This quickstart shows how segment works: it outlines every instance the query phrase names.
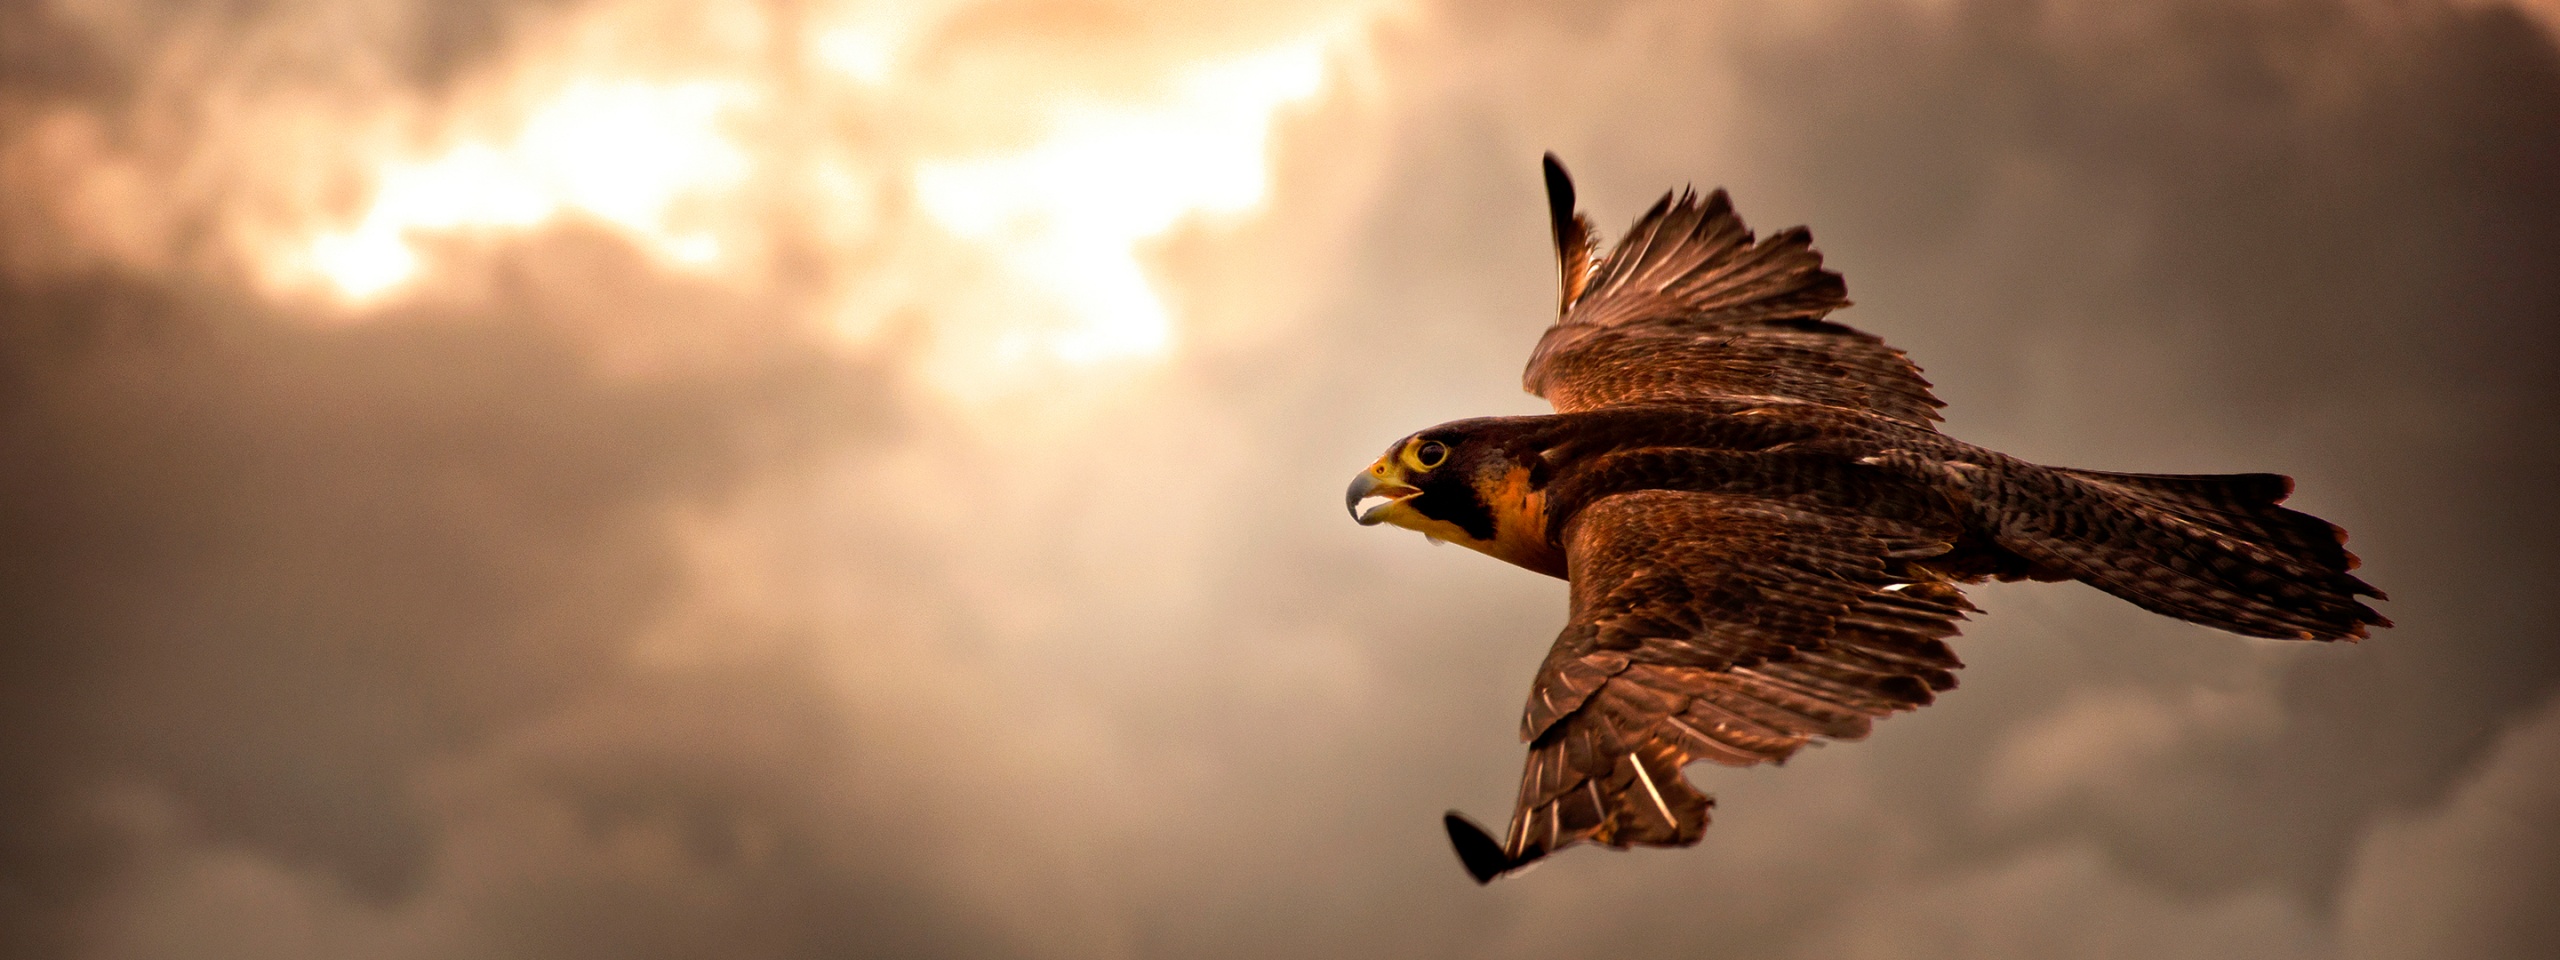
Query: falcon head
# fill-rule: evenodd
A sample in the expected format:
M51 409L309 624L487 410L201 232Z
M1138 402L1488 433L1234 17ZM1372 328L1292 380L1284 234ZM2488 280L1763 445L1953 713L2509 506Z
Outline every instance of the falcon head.
M1513 418L1486 418L1445 424L1405 437L1353 479L1346 494L1346 507L1361 525L1387 524L1418 531L1436 541L1455 542L1519 566L1558 577L1565 575L1562 551L1548 537L1545 486L1547 472L1533 454L1521 455L1516 445L1503 442L1519 432ZM1364 501L1384 500L1363 510Z

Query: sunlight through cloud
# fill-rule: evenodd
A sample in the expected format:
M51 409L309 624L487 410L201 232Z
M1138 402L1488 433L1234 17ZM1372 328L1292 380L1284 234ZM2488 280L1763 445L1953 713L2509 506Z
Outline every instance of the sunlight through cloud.
M1079 104L1058 111L1050 138L1018 154L925 163L916 172L915 187L921 208L953 235L988 245L1010 273L1043 291L1064 310L1064 321L1043 329L1022 328L997 343L1000 359L1016 361L1042 355L1073 364L1162 353L1172 341L1173 320L1138 259L1139 243L1165 233L1189 215L1243 213L1261 204L1267 187L1267 148L1273 114L1286 104L1310 97L1322 87L1327 46L1320 37L1197 68L1181 79L1169 101L1149 108Z
M421 266L411 239L420 232L530 228L568 212L621 228L670 261L699 265L719 257L719 239L707 232L678 229L669 214L681 198L741 184L751 167L747 153L721 133L719 123L727 111L753 98L742 85L704 81L672 84L581 81L534 112L513 144L464 143L437 159L385 168L371 206L354 229L318 236L304 254L308 266L350 300L367 300L415 277Z

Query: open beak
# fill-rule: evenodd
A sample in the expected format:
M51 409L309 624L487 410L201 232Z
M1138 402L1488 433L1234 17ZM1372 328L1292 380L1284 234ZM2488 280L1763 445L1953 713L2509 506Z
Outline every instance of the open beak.
M1384 513L1402 501L1419 494L1420 490L1404 483L1401 469L1389 459L1383 459L1355 477L1346 493L1346 508L1360 525L1375 525L1384 521ZM1386 498L1384 502L1363 511L1360 506L1362 502L1373 498Z

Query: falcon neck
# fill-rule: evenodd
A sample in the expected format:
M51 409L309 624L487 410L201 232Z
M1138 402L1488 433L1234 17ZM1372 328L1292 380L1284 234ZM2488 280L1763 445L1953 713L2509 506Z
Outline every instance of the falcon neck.
M1551 532L1548 494L1532 465L1512 465L1497 474L1480 479L1476 485L1478 497L1493 519L1494 537L1489 540L1463 539L1463 545L1524 568L1560 578L1567 576L1565 555Z

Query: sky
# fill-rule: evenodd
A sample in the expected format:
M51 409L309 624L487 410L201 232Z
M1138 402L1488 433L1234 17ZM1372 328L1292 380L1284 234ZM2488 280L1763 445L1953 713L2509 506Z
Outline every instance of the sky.
M1609 3L673 0L0 0L0 784L0 939L23 958L948 957L2527 958L2560 943L2560 559L2560 175L2560 6L2447 0L1734 0ZM2397 626L2357 645L2248 640L2150 615L2075 583L1980 586L1957 691L1779 768L1691 770L1720 805L1691 850L1577 850L1480 889L1446 848L1443 809L1501 822L1518 783L1520 698L1565 612L1563 583L1343 517L1338 491L1391 440L1445 419L1543 410L1515 385L1555 287L1537 158L1555 150L1610 233L1671 187L1725 187L1758 230L1806 224L1858 303L1835 316L1907 349L1939 386L1949 434L2047 464L2156 472L2287 472L2299 507L2344 525Z

